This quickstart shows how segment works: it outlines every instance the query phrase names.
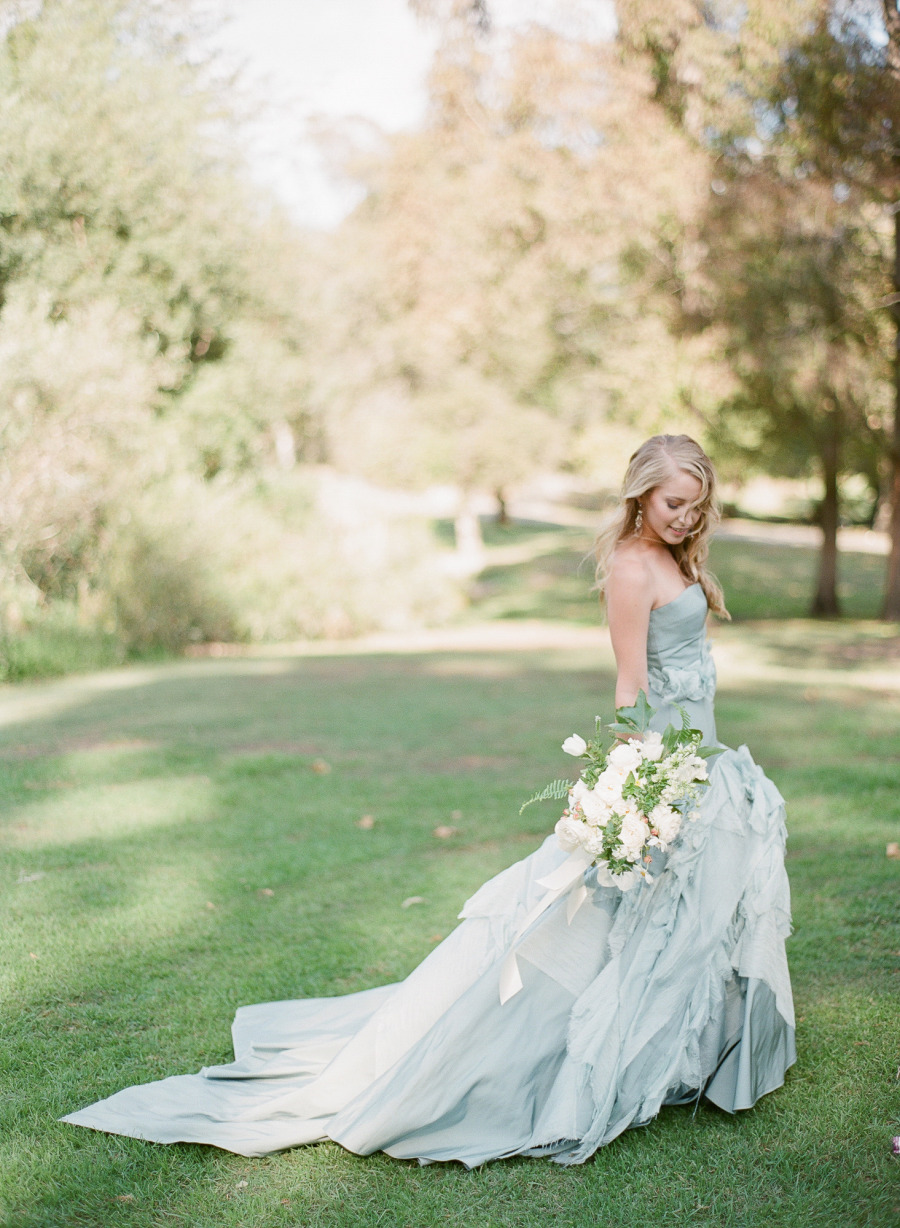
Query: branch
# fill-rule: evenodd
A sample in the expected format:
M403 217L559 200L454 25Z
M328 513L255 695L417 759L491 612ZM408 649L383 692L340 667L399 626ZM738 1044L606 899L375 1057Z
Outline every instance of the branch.
M895 75L900 76L900 5L897 0L883 0L883 6L885 26L888 37L887 52L887 61L889 68Z

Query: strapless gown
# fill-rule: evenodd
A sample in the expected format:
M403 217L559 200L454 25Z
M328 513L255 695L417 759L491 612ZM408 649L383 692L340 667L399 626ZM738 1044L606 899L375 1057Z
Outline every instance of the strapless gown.
M252 1157L329 1138L353 1152L475 1165L516 1154L548 1156L560 1164L579 1164L626 1129L648 1123L664 1104L688 1102L702 1095L727 1112L750 1108L759 1097L780 1086L795 1055L792 998L784 945L790 926L789 889L784 867L784 804L778 791L743 747L716 755L700 811L653 880L624 893L597 883L595 869L584 875L587 897L572 917L565 893L523 929L523 921L547 892L540 881L567 860L552 834L530 855L489 881L464 905L461 924L402 982L340 997L270 1003L239 1008L233 1026L235 1062L127 1089L61 1120L159 1143L198 1142ZM698 584L650 614L649 695L660 729L685 706L708 743L717 744L713 711L715 673L706 638L706 601ZM500 979L513 951L522 988L501 1004Z

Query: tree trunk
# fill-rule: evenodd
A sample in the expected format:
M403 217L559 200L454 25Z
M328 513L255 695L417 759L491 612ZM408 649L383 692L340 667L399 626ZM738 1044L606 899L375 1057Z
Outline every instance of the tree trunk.
M895 328L893 361L895 409L890 452L891 470L889 497L890 505L890 546L884 604L882 615L885 620L900 621L900 201L893 206L894 222L894 253L892 314Z
M295 435L291 427L286 421L277 421L273 427L276 460L279 467L284 470L290 470L295 467L297 459Z
M455 538L458 566L462 574L474 575L484 568L485 552L480 521L474 506L474 498L471 492L463 491L455 519Z
M497 525L505 528L509 527L511 523L508 508L503 489L499 487L495 493L498 506L496 521Z
M839 521L839 503L838 480L840 461L841 426L839 410L830 414L825 426L825 432L821 454L823 469L824 494L820 507L820 524L823 534L819 562L819 573L816 593L812 604L811 613L813 617L838 617L840 613L837 591L837 565L838 561L837 536Z

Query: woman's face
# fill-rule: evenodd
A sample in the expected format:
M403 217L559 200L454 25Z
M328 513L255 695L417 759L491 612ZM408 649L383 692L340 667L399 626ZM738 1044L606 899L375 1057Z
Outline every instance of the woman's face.
M700 516L697 506L702 494L702 484L696 477L681 470L674 470L669 478L640 498L643 515L643 522L640 536L648 540L658 540L669 546L674 546L684 541Z

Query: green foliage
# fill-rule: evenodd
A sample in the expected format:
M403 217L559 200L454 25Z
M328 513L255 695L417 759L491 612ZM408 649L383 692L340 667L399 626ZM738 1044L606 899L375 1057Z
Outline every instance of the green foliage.
M101 585L114 626L123 642L133 649L160 647L174 650L187 644L220 640L263 641L346 637L380 629L405 630L426 620L441 622L458 609L459 592L444 573L427 525L386 509L380 492L327 470L270 474L267 483L207 485L187 474L127 506L127 520L112 536Z
M616 709L616 721L608 726L609 730L615 734L644 733L649 727L649 723L654 711L650 704L646 694L642 688L638 693L634 704L630 706L624 706Z
M842 429L839 472L863 475L871 501L884 480L883 439L887 416L884 225L870 206L885 190L893 106L878 59L862 55L872 27L840 32L807 6L658 4L623 0L616 44L577 43L535 26L499 53L481 25L451 20L430 81L432 105L423 131L396 135L351 169L370 190L362 206L327 240L301 236L247 184L236 141L238 95L197 52L198 10L171 0L49 0L5 7L0 62L0 620L12 669L44 668L20 636L38 636L47 669L117 637L117 653L176 649L209 639L334 636L446 617L459 603L424 524L402 518L378 491L323 476L322 462L382 485L442 481L494 490L554 464L611 478L629 455L633 432L704 419L720 453L794 473L822 464L824 427ZM476 608L496 615L594 617L565 549L557 549L521 583L499 568L481 574ZM78 613L67 651L56 650L53 604ZM762 597L745 584L746 609L759 611ZM763 132L765 159L746 143ZM861 132L873 158L860 164Z
M642 84L623 71L613 47L567 40L536 26L501 50L451 22L430 79L431 108L423 130L390 138L380 155L358 160L352 167L370 189L366 200L335 234L332 251L342 309L333 321L322 321L328 352L351 357L327 377L335 402L328 426L331 455L339 466L371 475L373 466L396 482L452 481L462 488L495 490L557 465L594 472L604 464L604 427L611 421L646 424L685 413L673 388L680 343L628 293L619 264L624 248L665 213L690 211L696 187L684 172L693 157L685 142L648 103Z
M101 585L118 638L132 651L157 647L174 653L189 643L238 639L238 628L221 563L219 531L211 532L213 526L185 515L185 493L194 494L185 483L177 493L163 487L127 510L126 523L116 526L101 574ZM193 499L194 510L209 511L204 501Z
M520 806L519 812L520 816L526 808L533 803L548 800L561 800L565 798L572 786L572 780L561 778L553 781L542 789L534 794Z
M320 424L311 405L304 319L307 249L294 231L244 185L230 85L196 54L194 10L168 0L137 6L125 0L50 0L9 14L0 41L0 162L4 168L0 224L0 524L0 618L10 675L106 658L80 646L116 639L117 652L175 651L202 641L340 636L446 616L459 599L436 561L428 527L395 514L379 493L307 467L322 458ZM78 632L57 652L52 603L78 610ZM35 617L20 627L16 610L24 603Z
M63 601L55 601L45 611L33 611L29 617L21 621L14 632L8 630L0 639L0 682L10 682L105 668L122 664L124 657L123 646L117 636L94 625L85 625L76 605Z
M689 398L706 420L712 450L729 466L822 477L823 548L813 613L835 615L839 609L836 560L841 476L863 475L875 503L889 492L892 351L900 313L891 326L893 245L891 218L882 205L896 200L896 132L900 126L900 27L894 6L755 0L744 6L688 0L661 13L647 0L625 0L620 12L622 53L654 75L656 104L709 158L705 198L685 226L669 225L637 264L671 308L670 324L682 333L707 340L707 396ZM893 502L900 490L895 472Z

